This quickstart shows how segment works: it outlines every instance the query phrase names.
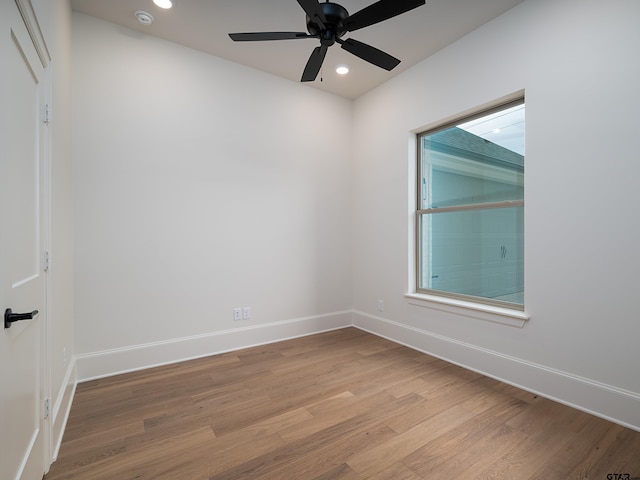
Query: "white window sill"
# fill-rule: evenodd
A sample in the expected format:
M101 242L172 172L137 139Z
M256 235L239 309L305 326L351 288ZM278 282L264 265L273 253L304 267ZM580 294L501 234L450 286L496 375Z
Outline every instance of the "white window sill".
M508 308L482 304L461 300L433 295L413 293L408 293L404 295L410 304L431 309L454 314L519 328L522 328L529 319L529 315L522 311Z

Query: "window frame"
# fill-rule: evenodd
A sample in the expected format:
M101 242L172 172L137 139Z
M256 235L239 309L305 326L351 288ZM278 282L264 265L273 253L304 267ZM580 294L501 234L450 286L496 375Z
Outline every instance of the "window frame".
M423 300L436 301L458 306L491 311L495 309L495 313L508 314L512 311L517 318L529 319L523 313L525 309L524 298L522 303L516 303L484 297L421 287L422 263L422 240L423 236L422 219L429 215L445 213L516 207L524 207L524 200L505 200L494 202L478 203L432 208L424 208L422 196L423 188L423 152L422 141L423 137L437 133L467 122L499 112L518 105L525 105L525 96L521 95L485 108L480 108L470 114L459 116L428 129L416 133L416 170L414 229L415 234L414 271L415 292L406 296L415 300Z

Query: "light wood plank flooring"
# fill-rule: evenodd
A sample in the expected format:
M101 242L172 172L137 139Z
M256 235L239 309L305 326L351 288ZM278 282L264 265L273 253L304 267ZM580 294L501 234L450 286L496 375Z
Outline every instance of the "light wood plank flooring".
M604 480L640 477L640 433L553 402L350 327L336 331L79 384L59 455L46 480L69 479L159 479L396 480L441 479ZM629 474L629 477L613 477L608 474Z

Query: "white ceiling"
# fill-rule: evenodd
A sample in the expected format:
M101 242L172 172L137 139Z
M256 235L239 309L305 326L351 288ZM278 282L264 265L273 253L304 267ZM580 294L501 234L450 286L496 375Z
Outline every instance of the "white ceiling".
M306 32L305 13L295 0L177 0L177 6L170 10L158 9L151 0L72 0L72 10L87 14L272 74L298 82L310 53L320 42L315 39L307 39L261 42L232 42L227 34L234 32L273 31L295 31ZM347 98L355 99L513 7L524 0L427 0L427 4L405 14L345 35L344 39L351 38L367 43L400 59L400 65L390 72L369 64L343 50L336 44L330 48L323 65L322 78L307 84ZM338 0L351 14L375 2L370 0ZM142 26L133 15L138 9L152 14L156 21L150 26ZM338 64L348 64L352 71L342 78L333 71Z

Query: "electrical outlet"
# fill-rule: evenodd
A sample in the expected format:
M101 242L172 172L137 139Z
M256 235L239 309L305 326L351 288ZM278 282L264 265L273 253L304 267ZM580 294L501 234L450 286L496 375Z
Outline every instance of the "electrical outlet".
M242 308L241 308L238 307L233 309L233 315L234 321L242 320Z
M384 300L378 300L378 308L377 306L378 311L384 311Z
M250 319L251 317L251 307L244 307L242 310L242 318L245 319Z

